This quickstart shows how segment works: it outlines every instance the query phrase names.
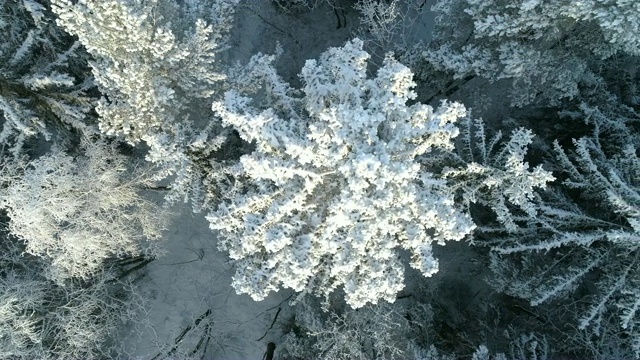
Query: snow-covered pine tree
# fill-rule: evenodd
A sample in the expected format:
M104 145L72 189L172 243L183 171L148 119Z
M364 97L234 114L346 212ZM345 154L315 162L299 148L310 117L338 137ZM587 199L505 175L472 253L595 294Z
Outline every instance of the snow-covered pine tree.
M518 106L540 101L559 106L560 101L574 98L580 95L582 86L606 88L606 83L602 79L602 69L617 67L618 71L631 71L626 65L630 56L635 57L640 54L640 37L637 30L640 26L640 10L636 1L582 1L577 3L560 0L549 1L529 0L506 1L500 0L441 0L433 7L437 14L436 41L422 54L429 64L437 69L451 72L455 79L468 79L475 76L484 78L492 82L504 79L514 85L510 94L512 104Z
M80 49L80 45L55 24L54 17L47 1L35 0L2 0L0 4L0 31L3 35L0 44L0 116L4 119L0 136L0 143L11 148L14 155L18 155L25 140L31 137L39 135L49 139L61 131L71 129L86 135L97 132L97 128L91 124L86 115L93 105L86 92L92 87L89 70L86 64L86 54ZM62 136L57 139L63 142L66 137Z
M4 231L0 243L0 323L0 359L103 359L112 357L117 346L118 331L123 322L130 320L135 321L142 305L130 292L130 284L125 281L115 282L114 276L104 269L88 280L68 279L62 285L47 277L48 260L24 254L24 244Z
M443 176L448 179L451 188L457 190L461 201L469 211L472 204L478 204L491 209L500 224L510 231L517 229L517 222L523 218L538 216L534 201L536 189L545 189L549 183L556 179L540 165L532 169L525 160L529 146L532 142L534 136L531 131L523 128L515 129L508 140L504 141L500 131L488 139L484 122L480 119L473 119L469 115L460 124L462 134L456 153L450 153L452 165L444 169Z
M555 147L558 168L562 169L563 183L547 192L541 192L535 202L536 216L520 223L518 228L506 235L501 228L494 233L488 232L494 252L492 266L495 276L491 283L499 290L511 295L528 299L533 306L559 299L566 300L579 296L573 303L578 329L596 337L610 332L611 323L604 320L613 315L618 316L621 332L628 334L622 338L628 352L640 356L640 318L637 312L640 307L640 251L638 247L640 240L640 159L636 151L637 138L630 138L624 147L615 152L604 150L603 142L597 134L574 140L572 152L568 152L556 142Z
M220 180L217 162L210 157L225 141L227 135L218 131L209 106L212 96L221 89L225 76L215 62L219 54L225 47L225 35L231 26L233 12L238 0L182 1L180 5L174 0L53 0L53 10L59 16L58 23L71 34L76 35L94 59L90 64L99 89L103 95L95 109L100 117L100 130L107 135L112 135L134 144L143 141L149 148L147 158L159 168L158 179L173 176L168 201L194 200L194 211L208 204L202 195L206 192L213 194L215 187L207 186Z
M58 149L31 161L21 160L4 161L1 175L4 185L0 191L0 206L9 216L8 228L11 234L26 243L25 252L51 260L47 277L60 282L70 278L87 279L102 269L104 261L109 258L120 258L143 253L152 256L156 251L154 245L145 241L157 239L165 227L166 212L138 193L152 184L149 172L141 168L128 168L129 161L125 156L118 154L115 148L103 142L84 142L82 154L75 158Z
M220 233L220 249L228 252L238 267L232 283L237 292L246 293L258 301L282 287L327 296L341 286L344 290L346 302L355 308L384 299L393 303L398 291L404 287L404 267L398 251L406 248L412 255L411 265L427 277L438 271L438 262L432 255L432 244L462 239L475 228L469 217L457 209L453 201L453 194L444 181L437 178L415 161L419 155L453 149L453 139L459 132L454 123L466 114L464 107L456 103L444 103L437 109L422 104L406 105L415 96L411 71L389 56L373 78L367 78L368 54L362 50L362 41L356 39L339 48L331 48L315 60L308 60L301 73L304 86L299 90L293 89L276 75L272 63L275 57L256 55L248 65L244 79L245 92L227 91L224 101L214 103L213 108L227 126L233 126L244 140L255 144L255 151L242 157L235 170L235 177L246 184L246 191L235 196L207 216L212 228Z

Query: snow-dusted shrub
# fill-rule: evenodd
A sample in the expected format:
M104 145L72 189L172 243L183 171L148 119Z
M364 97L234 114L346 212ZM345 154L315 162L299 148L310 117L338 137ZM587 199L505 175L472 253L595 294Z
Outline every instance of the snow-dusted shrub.
M142 141L150 147L147 158L161 169L157 178L174 176L168 200L197 198L196 210L205 200L201 198L201 190L207 186L205 179L213 176L215 164L209 164L208 155L220 148L227 135L218 133L209 108L211 97L221 89L225 75L216 63L219 55L226 47L226 34L231 26L233 12L239 0L181 1L179 6L175 0L107 0L103 1L83 0L53 0L53 9L59 17L58 23L71 34L76 35L95 60L90 63L99 89L103 95L96 108L100 118L100 130L107 135L114 135L134 144Z
M213 108L226 124L235 128L243 139L255 144L255 152L242 157L234 175L247 184L246 191L229 200L208 216L212 228L220 233L219 247L236 260L237 271L233 281L234 288L259 300L282 287L326 296L342 285L347 303L356 308L383 299L392 302L404 285L404 267L397 251L406 248L412 255L411 265L427 277L438 271L438 262L432 255L432 243L443 244L447 241L462 239L475 228L470 218L456 209L451 189L416 162L416 156L453 149L453 138L459 134L454 122L467 113L459 103L444 103L437 109L422 104L406 105L415 96L411 71L388 56L374 78L367 78L367 53L362 50L362 42L356 39L339 48L331 48L317 60L308 60L301 73L304 88L299 91L292 89L273 73L270 57L257 55L248 66L246 80L256 77L250 97L232 90L226 93L224 102L215 102Z
M353 8L359 12L359 21L358 36L364 40L370 52L381 52L380 60L384 57L383 54L389 51L397 51L401 52L424 41L424 27L427 22L427 14L428 6L418 1L410 0L357 0Z
M427 360L453 360L461 357L439 350L437 344L432 343L423 348L419 344L425 339L417 339L411 327L432 328L434 324L430 318L430 307L423 304L421 309L417 309L408 304L386 304L369 305L356 310L348 308L343 311L322 312L307 301L303 301L296 306L295 316L287 327L288 331L281 346L285 358L303 359L308 358L337 359L404 359ZM485 345L471 346L473 352L472 359L479 360L491 360L524 359L537 360L551 359L552 353L546 337L538 334L524 334L510 327L499 335L504 338L505 348L492 351Z
M42 135L48 140L63 128L73 129L87 134L98 130L86 122L86 114L91 108L91 100L86 94L86 90L91 87L89 72L84 59L84 54L79 48L79 44L55 25L54 17L47 2L32 0L8 0L0 2L0 31L3 35L0 44L0 118L4 119L0 134L0 143L11 146L13 154L17 156L25 140L31 136Z
M0 192L0 204L10 217L9 229L13 235L26 243L25 252L52 260L50 277L61 281L69 277L88 278L102 267L104 260L111 257L122 257L147 252L152 255L155 247L141 243L159 238L166 221L165 212L138 193L143 188L152 185L148 172L127 168L128 158L118 154L113 147L102 142L88 142L83 145L82 154L74 158L59 149L29 162L24 161L6 163L2 175L9 174L13 179Z
M343 312L332 311L328 313L320 312L304 300L296 306L296 314L291 325L291 330L286 336L281 350L290 358L355 359L407 359L410 355L410 339L406 336L408 332L409 321L403 316L401 307L391 304L368 305L356 310L348 308Z
M397 28L401 25L398 18L400 17L399 9L400 5L399 0L393 0L389 3L385 1L371 0L360 0L354 6L360 13L360 21L362 27L370 32L376 40L382 43L387 44L391 41L396 33L402 30Z
M305 9L309 10L317 8L321 4L328 3L332 0L272 0L275 5L280 9L286 12L289 12L295 10Z
M617 315L622 329L626 334L626 349L640 355L639 316L637 312L640 302L638 287L640 283L639 263L640 253L637 245L640 239L640 161L635 146L629 143L617 153L607 153L603 149L598 135L574 140L574 151L568 154L556 141L555 146L558 167L562 169L563 185L540 195L535 202L537 213L536 218L531 218L510 234L492 235L495 255L492 260L492 269L497 276L491 282L498 290L527 299L534 305L574 296L581 297L575 303L578 331L585 331L596 337L609 331L603 328L612 324L602 320L612 314Z
M524 334L515 339L513 339L508 353L501 352L495 353L490 351L484 344L477 347L471 357L472 360L506 360L510 359L527 360L544 360L551 359L551 355L545 338L539 339L537 335L533 334L524 335ZM417 360L454 360L460 358L456 356L457 355L441 353L436 347L432 346L428 349L417 348L413 351L413 355L412 359Z

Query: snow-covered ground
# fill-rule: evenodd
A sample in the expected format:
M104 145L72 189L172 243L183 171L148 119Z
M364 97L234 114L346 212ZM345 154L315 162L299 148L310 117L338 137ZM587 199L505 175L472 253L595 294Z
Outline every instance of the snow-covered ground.
M138 326L129 338L125 348L132 357L151 358L157 355L181 358L187 355L197 347L197 343L204 337L200 348L202 352L210 333L206 351L207 357L230 359L261 359L268 342L276 340L278 327L268 330L279 307L283 307L278 317L278 322L287 319L287 299L291 293L282 291L274 294L264 301L256 302L246 295L237 295L230 285L234 266L227 261L227 255L217 250L215 238L202 214L193 214L190 207L184 205L173 208L176 216L162 243L167 255L155 260L145 267L145 276L137 282L139 295L145 299L148 312L146 321ZM182 332L191 327L177 344ZM200 316L204 319L195 324Z

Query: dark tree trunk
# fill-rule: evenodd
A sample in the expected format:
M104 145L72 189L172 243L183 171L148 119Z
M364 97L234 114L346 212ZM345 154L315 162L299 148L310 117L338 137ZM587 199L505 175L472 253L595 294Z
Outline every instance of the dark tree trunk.
M276 347L275 343L271 342L270 341L267 345L267 349L263 357L263 360L273 360L274 354Z

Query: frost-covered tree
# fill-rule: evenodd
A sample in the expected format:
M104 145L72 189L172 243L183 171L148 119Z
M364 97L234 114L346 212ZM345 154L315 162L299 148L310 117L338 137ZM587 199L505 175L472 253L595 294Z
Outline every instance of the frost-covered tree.
M226 77L215 63L219 53L225 49L225 34L231 26L232 15L238 0L182 1L180 5L174 0L79 0L53 0L53 9L59 17L58 23L71 34L76 35L94 59L90 64L99 89L103 95L95 109L100 117L100 130L107 135L117 136L133 144L143 141L150 148L146 158L161 168L157 178L174 176L168 200L196 198L198 206L203 204L202 190L215 175L214 164L210 164L210 155L220 148L226 136L217 132L209 107L211 97L221 88L221 82Z
M154 245L145 241L158 239L165 226L166 217L164 211L140 194L140 190L153 184L147 171L127 168L128 158L117 153L115 148L102 142L88 142L83 145L83 153L74 157L58 149L31 161L10 161L3 164L2 177L6 185L0 192L0 204L9 216L9 231L26 244L25 252L52 260L48 277L60 281L71 277L87 279L100 270L107 258L128 256L143 253L151 255L155 252Z
M141 306L140 298L133 293L130 282L124 278L120 280L115 278L115 274L107 269L102 270L89 280L69 279L60 284L47 277L49 264L49 260L26 254L24 242L9 233L7 228L3 225L0 235L0 358L7 359L84 359L111 358L113 349L117 347L118 327L125 321L136 320ZM7 222L3 214L3 223Z
M514 130L510 138L505 142L500 131L488 139L482 119L472 119L469 115L461 124L462 132L461 141L455 154L451 154L451 162L456 165L444 169L443 176L448 179L452 188L459 191L461 200L467 209L474 203L490 208L496 216L500 224L508 230L517 230L517 218L538 216L534 201L536 189L545 189L548 184L556 179L540 165L532 169L525 160L528 148L533 139L532 131L521 128Z
M287 333L280 347L287 358L357 359L366 360L381 359L448 360L459 359L462 354L439 350L436 338L422 340L413 328L433 329L434 325L430 306L421 303L416 306L415 302L403 303L368 305L359 309L346 308L341 311L334 308L328 313L320 311L307 301L303 301L296 306L295 315L286 327ZM538 334L526 334L516 331L512 326L499 335L504 338L505 348L492 351L485 345L471 345L471 360L505 360L509 359L530 360L552 359L553 352L545 336Z
M452 72L455 79L469 79L476 76L493 81L504 79L514 85L510 94L512 104L519 106L541 101L556 105L579 96L583 87L606 86L606 82L602 80L602 69L615 68L619 73L633 71L628 65L629 58L640 55L640 37L636 34L640 23L640 12L636 1L585 1L575 2L559 0L548 1L530 0L505 1L501 0L440 0L434 8L437 14L437 39L428 51L422 53L427 62L437 69Z
M134 143L159 130L169 131L171 126L182 120L185 110L194 105L194 100L211 97L215 83L223 79L223 75L213 67L216 55L220 48L221 33L229 26L226 12L231 12L231 4L223 2L216 7L225 7L222 14L211 9L210 13L221 17L221 24L207 24L203 18L175 32L171 25L180 15L187 16L196 6L193 1L186 3L184 11L171 1L159 1L122 0L100 1L87 0L75 2L63 0L55 0L53 9L59 17L58 23L72 34L78 36L81 42L95 58L91 65L100 91L105 95L100 101L96 110L101 115L100 128L105 134L119 136ZM222 29L214 29L214 25L220 25Z
M614 153L603 150L605 140L596 135L573 141L573 150L570 154L556 142L555 147L558 167L562 170L563 184L548 192L540 193L535 200L537 216L521 222L519 227L506 234L491 234L494 253L492 268L497 276L491 282L497 289L529 300L533 306L573 296L580 296L583 300L575 302L578 329L594 336L609 332L606 328L612 323L603 320L613 314L618 317L620 326L625 334L627 350L640 356L639 307L640 272L638 272L640 253L637 245L640 239L640 161L633 141Z
M404 249L412 254L411 265L427 277L438 271L438 262L432 255L432 244L462 239L475 228L469 217L457 209L445 181L437 178L415 160L420 155L453 149L453 137L459 134L454 122L466 114L464 107L456 103L444 103L437 109L422 104L406 105L415 96L411 71L389 56L373 78L367 78L368 54L362 50L362 41L356 39L339 48L331 48L317 60L308 60L301 73L304 88L295 91L274 74L272 57L258 55L248 64L245 80L247 92L228 91L224 101L214 103L213 108L226 125L233 126L244 140L255 144L255 151L242 157L234 171L236 178L246 184L246 188L207 216L212 228L220 233L220 249L228 252L238 267L232 284L238 292L250 294L256 301L283 287L326 296L342 286L348 304L355 308L382 299L393 302L398 291L404 287L404 267L398 251Z
M77 42L56 25L47 1L35 0L2 0L0 4L0 31L3 35L0 44L0 118L4 119L0 134L0 143L12 148L12 152L17 155L26 139L38 135L48 139L65 129L71 129L87 135L98 131L88 120L87 113L92 107L92 101L86 93L92 86L85 57ZM63 141L64 136L57 139Z
M393 304L383 304L369 305L356 310L348 308L341 312L334 310L327 314L316 309L305 300L296 306L296 313L282 346L283 352L290 358L310 358L319 357L325 359L403 359L409 358L410 352L411 339L407 337L409 322L403 315L402 308Z

